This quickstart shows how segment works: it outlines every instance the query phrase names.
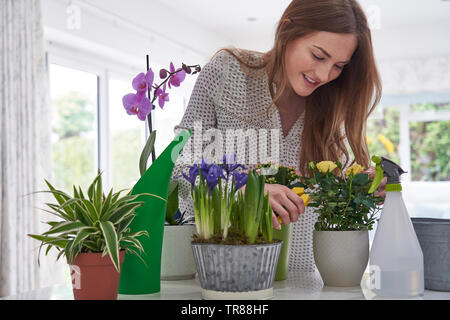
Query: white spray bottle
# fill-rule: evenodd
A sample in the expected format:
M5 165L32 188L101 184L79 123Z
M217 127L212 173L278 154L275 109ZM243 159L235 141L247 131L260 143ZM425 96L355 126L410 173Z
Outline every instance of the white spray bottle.
M384 176L387 176L386 195L382 212L371 248L370 255L370 288L378 296L397 298L410 298L424 295L424 271L423 254L413 226L402 197L402 187L400 183L400 175L405 173L400 166L388 159L373 155L372 160L376 165L375 176L368 193L374 193Z

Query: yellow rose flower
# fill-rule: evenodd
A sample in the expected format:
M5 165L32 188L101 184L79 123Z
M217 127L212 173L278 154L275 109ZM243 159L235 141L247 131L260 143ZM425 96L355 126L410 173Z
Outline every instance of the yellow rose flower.
M302 187L295 187L291 190L295 193L300 196L304 193L304 188Z
M299 197L301 197L304 203L305 207L307 206L310 200L310 198L307 194L303 194Z
M320 161L316 166L319 170L321 173L332 172L337 166L334 162L330 161Z
M349 176L352 171L354 175L356 175L360 173L364 170L364 167L356 163L354 164L348 168L346 172L346 176Z

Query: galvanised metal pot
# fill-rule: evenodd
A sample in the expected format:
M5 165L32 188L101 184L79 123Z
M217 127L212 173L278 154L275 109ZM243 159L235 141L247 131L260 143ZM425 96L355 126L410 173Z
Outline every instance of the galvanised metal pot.
M202 295L204 299L225 299L230 300L237 299L241 300L254 299L271 299L273 296L273 285L282 242L281 241L271 244L237 245L209 244L191 242L197 269L198 275L202 291Z
M450 291L450 219L426 218L411 218L418 239L424 256L424 284L426 289L441 291Z

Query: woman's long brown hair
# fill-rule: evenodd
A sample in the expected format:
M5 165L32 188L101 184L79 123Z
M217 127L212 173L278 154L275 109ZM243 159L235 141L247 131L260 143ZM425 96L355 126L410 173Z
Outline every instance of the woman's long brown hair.
M363 10L355 0L293 0L283 14L277 26L273 48L264 54L264 61L256 65L248 59L250 51L223 48L239 60L242 65L254 70L263 68L267 70L269 84L273 83L275 79L281 79L275 94L273 87L268 86L275 106L288 87L285 68L285 52L287 43L314 32L321 31L336 33L355 34L358 40L358 44L350 62L344 68L338 78L318 88L310 95L305 98L305 119L302 140L302 148L299 159L299 168L303 175L308 175L307 165L311 161L329 160L333 161L345 159L343 165L348 167L350 159L345 143L346 138L355 157L354 161L367 168L370 164L369 154L366 141L366 120L380 100L382 87L379 74L376 67L371 38L371 33Z

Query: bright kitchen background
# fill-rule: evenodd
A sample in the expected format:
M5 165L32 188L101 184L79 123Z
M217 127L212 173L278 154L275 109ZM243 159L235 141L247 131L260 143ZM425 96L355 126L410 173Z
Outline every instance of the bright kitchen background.
M171 60L178 67L183 63L204 65L217 49L229 45L267 52L271 48L276 23L290 1L232 0L158 0L43 0L43 17L52 101L53 181L56 186L69 190L72 183L84 186L93 178L98 166L103 171L106 186L117 190L131 187L138 178L138 158L147 134L146 125L135 117L127 116L121 102L122 96L132 91L131 80L138 73L144 71L146 66L145 55L149 54L153 71L168 66ZM450 97L450 1L432 0L359 0L371 23L376 58L383 82L383 99L369 121L367 138L371 154L379 154L397 161L408 173L402 176L405 201L411 216L450 218ZM156 150L157 156L174 137L173 128L181 119L196 78L188 75L183 85L170 91L170 101L162 111L157 107L153 116L153 128L157 129Z

